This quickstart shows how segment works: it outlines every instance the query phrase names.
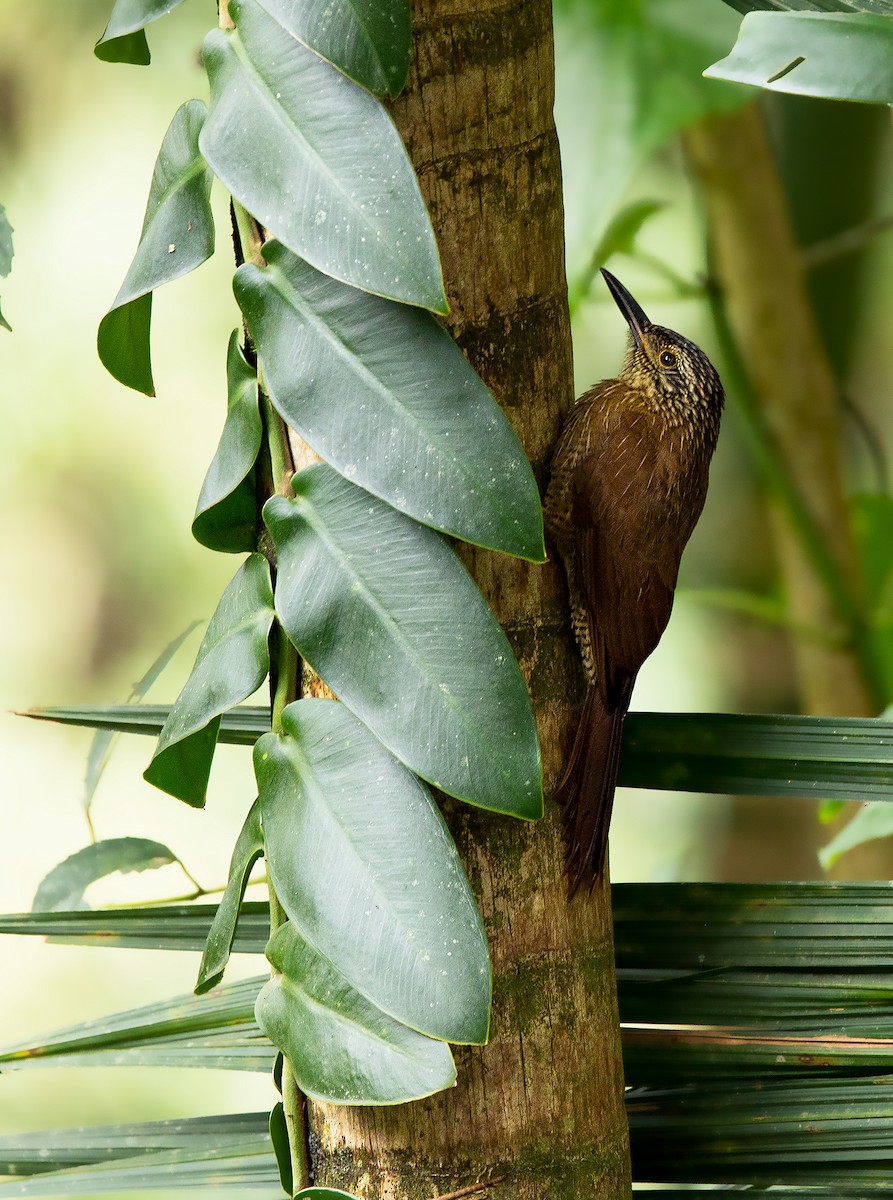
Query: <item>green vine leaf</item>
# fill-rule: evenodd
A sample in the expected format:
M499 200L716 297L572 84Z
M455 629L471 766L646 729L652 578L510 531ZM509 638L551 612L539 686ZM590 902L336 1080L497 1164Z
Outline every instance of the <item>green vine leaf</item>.
M265 953L278 974L265 985L257 999L255 1014L259 1027L287 1057L301 1090L315 1099L336 1104L393 1104L418 1099L450 1086L455 1081L455 1069L448 1045L419 1034L391 1019L364 998L299 936L289 921L272 936Z
M835 13L823 12L750 12L744 17L735 46L728 56L704 70L704 76L757 86L773 91L869 103L893 104L893 21L890 17L864 12Z
M269 1118L269 1133L278 1168L280 1183L285 1194L290 1197L294 1195L294 1184L287 1122L282 1101L277 1101L272 1107Z
M177 856L166 846L158 842L140 838L124 837L99 841L87 846L71 855L51 870L39 884L31 910L37 912L82 910L90 907L83 898L88 886L100 879L117 872L126 873L153 869L179 862Z
M409 0L346 0L336 6L324 0L259 0L261 6L295 37L350 78L374 94L396 96L405 84L409 65L411 45Z
M257 546L255 476L254 468L262 441L262 422L259 408L256 371L246 360L240 348L238 331L234 331L230 339L227 356L227 415L217 450L204 480L192 525L193 536L202 544L215 551L234 553L251 552Z
M236 273L234 289L260 357L266 390L281 416L340 473L423 523L477 544L535 561L544 560L542 515L536 482L516 433L452 338L430 314L365 294L321 274L276 241L264 245L265 269L246 263Z
M149 783L195 807L203 807L222 713L243 701L259 687L269 671L268 635L274 615L269 566L264 556L255 553L248 558L224 592L201 645L191 673L161 731L155 754L143 776Z
M194 99L178 109L164 138L155 167L139 246L114 304L100 323L97 342L99 357L111 375L125 385L154 396L149 340L153 289L194 270L214 252L214 228L209 199L212 176L198 150L198 139L206 114L205 105Z
M415 174L392 120L380 102L294 38L254 0L231 0L229 8L238 28L233 32L212 29L204 43L204 57L211 88L210 112L199 142L206 160L234 197L286 246L326 274L367 291L440 312L447 312L437 247Z
M210 928L200 966L195 992L200 995L214 988L222 979L235 936L240 907L253 865L264 852L264 841L260 818L260 803L256 799L250 809L237 839L231 859L227 884Z
M169 13L180 4L183 0L117 0L106 28L94 48L94 54L102 61L128 63L134 65L149 65L151 58L144 30L146 25Z
M303 1189L295 1195L294 1200L359 1200L354 1194L344 1192L343 1190L324 1187L311 1187Z
M315 464L294 477L295 500L273 496L264 507L264 519L276 545L279 566L275 606L283 627L304 658L393 754L429 782L456 797L489 809L533 820L542 814L541 772L536 728L526 687L508 641L469 575L442 538L341 477L325 464Z
M484 1043L488 1032L491 983L486 936L452 839L426 788L340 703L307 699L290 704L282 714L282 734L269 733L259 740L254 753L269 874L279 900L298 932L355 988L391 1017L419 1032L456 1043Z

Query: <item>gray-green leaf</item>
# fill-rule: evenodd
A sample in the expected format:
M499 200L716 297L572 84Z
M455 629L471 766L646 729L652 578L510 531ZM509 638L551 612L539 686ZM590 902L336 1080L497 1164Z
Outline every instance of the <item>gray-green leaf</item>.
M705 76L758 86L771 90L803 95L872 103L893 103L893 18L872 13L752 12L744 16L736 44L729 55L704 71Z
M409 0L346 0L336 6L328 0L260 0L261 5L292 35L366 89L375 94L396 96L403 88L408 70L411 44Z
M262 441L262 423L259 409L256 372L240 352L238 331L234 331L230 339L227 357L227 415L217 450L204 480L192 525L193 536L202 544L213 550L232 553L251 552L257 545L255 478L254 467Z
M324 458L348 478L422 522L473 543L538 561L544 560L542 517L536 483L517 434L451 337L430 314L362 293L323 275L275 241L264 245L265 269L247 263L236 272L234 289L260 356L266 389L283 418Z
M295 500L273 497L264 507L264 518L276 546L279 567L275 608L291 640L320 676L395 755L424 778L449 794L489 809L535 820L542 812L542 784L536 728L526 687L508 641L469 575L442 538L344 479L325 464L315 464L294 477Z
M453 1084L456 1073L448 1045L424 1036L391 1019L364 998L299 936L289 921L276 932L267 947L267 956L277 972L260 993L255 1011L259 1027L287 1057L301 1090L318 1100L341 1104L394 1104L421 1098Z
M116 872L126 873L158 868L180 861L168 847L158 842L136 837L124 837L103 840L87 846L71 855L51 870L38 886L31 911L59 911L89 908L84 899L85 889L95 881Z
M393 121L379 101L296 40L254 0L231 0L229 10L239 28L234 32L211 30L204 43L204 56L211 87L210 112L199 142L205 158L233 195L280 241L325 273L364 290L444 313L447 309L435 239L416 178Z
M344 707L331 701L305 699L289 705L282 715L282 734L269 733L258 741L254 754L269 873L281 904L299 932L359 991L395 1019L419 1031L452 1042L483 1043L487 1038L491 983L486 937L452 839L426 788Z
M195 269L214 252L214 228L209 199L212 176L198 150L198 139L206 114L205 105L195 99L180 106L167 130L155 165L145 217L137 251L113 306L100 322L97 341L99 357L110 374L124 384L148 395L154 395L149 339L153 290Z
M268 562L256 553L247 559L223 594L200 647L193 669L163 727L153 759L144 773L145 780L194 807L203 807L222 713L247 698L261 685L269 669L268 637L274 614Z
M230 955L236 931L240 907L253 865L264 852L264 841L260 819L260 803L256 799L250 809L237 839L231 859L228 881L208 934L195 989L196 994L202 994L216 986L221 980Z
M95 57L108 62L121 62L136 65L148 65L151 59L146 38L143 31L145 26L172 11L183 0L117 0L105 30L94 48Z
M12 235L14 231L9 221L4 207L0 204L0 276L5 277L10 273L14 253ZM11 332L11 327L0 311L0 325Z

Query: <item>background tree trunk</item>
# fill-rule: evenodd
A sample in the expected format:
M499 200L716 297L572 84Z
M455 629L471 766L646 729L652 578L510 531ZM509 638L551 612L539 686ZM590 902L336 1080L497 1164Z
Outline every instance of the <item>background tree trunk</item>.
M553 805L542 823L527 825L445 800L445 810L480 904L495 966L493 1017L488 1047L457 1049L458 1087L422 1102L391 1108L311 1107L310 1122L315 1182L397 1200L430 1197L498 1177L499 1200L614 1199L630 1195L628 1139L623 1097L608 886L568 905L563 880L560 823ZM451 311L446 324L505 409L522 439L542 487L562 416L573 401L572 362L564 267L562 198L558 146L552 117L553 81L551 10L547 0L419 0L414 6L414 65L408 88L392 110L415 164L438 237ZM563 580L555 560L541 568L482 551L467 551L466 561L512 640L531 690L542 742L547 792L554 785L570 741L583 683L577 654L570 637Z

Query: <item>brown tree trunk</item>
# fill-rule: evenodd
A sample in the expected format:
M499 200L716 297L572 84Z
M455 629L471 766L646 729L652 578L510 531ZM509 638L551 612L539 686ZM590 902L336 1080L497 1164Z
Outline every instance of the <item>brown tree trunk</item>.
M542 823L525 824L445 801L444 808L484 914L494 966L494 1000L490 1042L485 1048L457 1048L458 1086L423 1102L390 1108L311 1107L310 1120L315 1182L390 1200L433 1198L491 1178L499 1200L613 1200L630 1195L628 1139L624 1109L608 887L568 904L563 883L560 823L552 805ZM548 0L419 0L414 7L415 58L410 84L392 110L415 164L438 237L451 309L447 325L513 421L542 485L562 416L574 399L564 264L560 164L554 124L551 12ZM553 787L570 740L582 688L578 658L570 637L562 579L554 559L543 568L476 550L464 556L515 646L531 690L542 743L547 791Z

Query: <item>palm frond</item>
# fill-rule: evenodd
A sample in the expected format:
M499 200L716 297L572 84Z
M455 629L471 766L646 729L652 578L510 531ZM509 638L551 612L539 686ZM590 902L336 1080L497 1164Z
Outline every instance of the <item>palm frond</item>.
M864 800L893 800L893 725L881 719L832 718L786 715L631 713L626 724L619 780L625 786L714 793ZM169 712L169 706L127 705L102 707L32 709L26 715L36 719L157 736ZM270 728L268 709L240 705L222 716L219 741L248 746Z

